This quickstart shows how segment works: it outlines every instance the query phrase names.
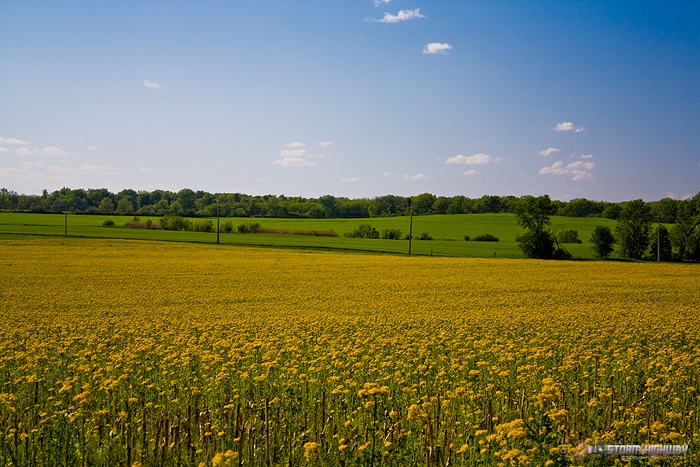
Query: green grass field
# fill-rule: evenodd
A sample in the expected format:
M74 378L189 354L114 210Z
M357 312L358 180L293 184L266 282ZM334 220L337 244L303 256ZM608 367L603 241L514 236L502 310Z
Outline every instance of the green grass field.
M426 231L434 240L412 240L411 253L417 255L514 258L524 257L515 240L516 235L523 231L512 214L467 214L463 215L434 215L413 217L413 234L415 239ZM220 243L227 244L304 248L315 248L383 252L397 254L408 253L409 244L408 240L363 239L343 237L343 233L350 232L361 224L370 224L380 232L386 228L399 229L404 236L409 233L409 217L383 217L366 219L300 219L278 218L222 218L220 223L231 222L234 227L244 223L257 222L264 227L305 230L335 230L339 237L308 236L281 234L256 234L220 233ZM44 235L57 236L66 235L80 237L139 239L210 243L216 242L216 233L135 229L123 227L134 217L126 216L0 213L0 234ZM592 218L552 217L552 229L576 229L583 243L563 245L577 259L594 259L589 239L596 225L603 225L614 229L615 220ZM500 242L485 242L465 241L463 236L468 235L472 238L484 234L490 234L499 238ZM103 222L109 219L115 222L115 227L103 227ZM158 222L159 217L152 217L153 222ZM149 217L142 217L143 222Z

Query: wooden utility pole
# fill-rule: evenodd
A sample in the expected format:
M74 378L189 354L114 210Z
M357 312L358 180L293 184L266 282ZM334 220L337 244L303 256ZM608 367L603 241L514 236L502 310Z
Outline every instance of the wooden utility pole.
M413 214L412 207L412 200L413 199L409 198L410 210L410 215L409 236L409 242L408 255L412 254L411 253L412 239L412 218Z

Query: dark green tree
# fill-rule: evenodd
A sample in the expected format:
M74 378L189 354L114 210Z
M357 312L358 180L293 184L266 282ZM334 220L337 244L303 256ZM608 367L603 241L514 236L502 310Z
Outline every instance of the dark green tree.
M641 199L637 199L624 204L621 211L615 231L616 236L621 247L623 256L629 258L638 259L642 259L649 245L652 220L652 212L650 206Z
M591 236L590 241L592 245L592 248L598 257L605 260L614 250L615 238L611 229L605 226L598 225L595 228Z
M550 217L556 212L556 207L547 194L539 197L529 196L524 196L514 205L513 210L517 219L517 223L528 231L516 237L522 251L528 256L532 258L545 259L553 258L556 256L565 256L563 249L560 255L556 255L559 248L555 248L555 239L548 227L551 223Z
M688 261L700 261L700 192L693 197L689 199L681 201L665 199L660 201L657 206L659 213L662 222L674 223L670 233L670 237L673 249L678 259Z

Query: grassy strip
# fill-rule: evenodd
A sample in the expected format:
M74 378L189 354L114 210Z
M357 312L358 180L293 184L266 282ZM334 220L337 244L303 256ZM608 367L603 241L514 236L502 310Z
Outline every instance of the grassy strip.
M403 254L408 253L408 240L365 239L344 237L344 233L351 232L362 223L369 223L378 230L397 229L409 234L409 217L383 217L369 219L222 218L220 223L230 222L234 224L251 220L264 224L259 234L220 233L219 240L222 244L259 245L279 247L354 250ZM514 237L522 231L511 214L466 214L462 215L443 215L417 216L413 218L413 239L410 253L418 255L472 257L524 258ZM163 230L102 227L105 221L112 220L116 226L123 226L133 220L133 216L77 215L49 214L0 213L0 234L26 234L60 236L64 235L66 219L68 236L158 240L209 243L216 243L216 232L170 231ZM568 244L564 246L575 258L592 259L594 255L588 240L596 225L603 225L614 228L616 222L608 219L552 217L552 229L573 229L578 231L583 244ZM487 233L499 238L500 242L464 242L465 234L473 238ZM154 226L161 218L142 216L139 221L145 224L150 219ZM425 231L435 240L431 241L415 240ZM338 236L330 236L332 231Z

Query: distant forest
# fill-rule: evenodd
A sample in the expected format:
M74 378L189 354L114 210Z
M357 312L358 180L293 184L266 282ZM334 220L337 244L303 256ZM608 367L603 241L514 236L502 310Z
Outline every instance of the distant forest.
M409 215L412 209L413 215L501 213L511 212L520 197L486 195L479 198L469 198L462 196L446 197L425 193L410 197L390 195L356 199L327 195L316 198L290 197L283 195L249 195L238 193L213 193L183 189L177 192L163 190L139 191L126 189L114 194L106 189L74 189L64 188L49 193L46 189L41 195L26 195L0 188L0 210L13 212L99 214L158 216L169 215L192 217L216 217L218 213L222 217L359 218ZM618 219L624 203L616 203L579 198L566 202L553 200L556 210L555 215L574 217L598 217ZM660 212L658 205L668 203L684 203L676 200L665 199L658 202L648 203L654 212Z

